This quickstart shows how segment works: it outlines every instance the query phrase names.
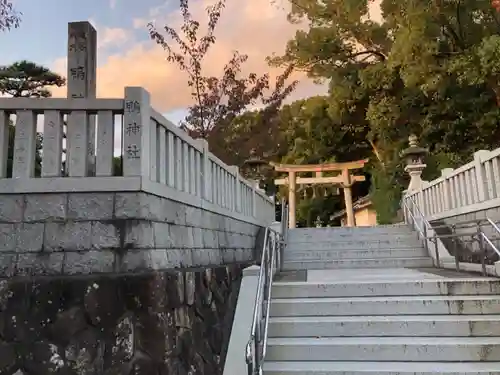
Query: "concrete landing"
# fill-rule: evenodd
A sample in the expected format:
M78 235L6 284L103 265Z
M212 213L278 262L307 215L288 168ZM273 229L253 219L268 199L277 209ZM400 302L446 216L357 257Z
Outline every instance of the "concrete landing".
M459 272L434 268L406 269L408 268L371 268L365 269L361 269L313 270L307 270L306 281L315 283L322 282L333 282L378 281L410 281L454 279L455 280L466 279L469 281L485 281L499 278L479 276L475 274Z

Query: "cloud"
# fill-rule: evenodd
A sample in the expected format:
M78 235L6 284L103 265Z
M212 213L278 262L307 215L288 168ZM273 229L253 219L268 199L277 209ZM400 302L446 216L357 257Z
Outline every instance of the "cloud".
M121 52L110 55L99 65L97 75L98 97L123 97L124 86L143 86L150 92L154 107L161 112L165 112L187 107L193 102L186 82L188 78L177 67L166 61L166 52L151 41L131 43L131 30L98 28L99 48L126 42L128 47ZM272 79L281 73L281 69L270 68L264 58L275 53L279 54L283 52L287 42L296 32L297 26L287 22L285 9L272 4L270 0L253 0L244 2L238 1L228 2L216 30L217 41L208 54L204 65L206 74L218 76L234 50L247 54L249 58L243 68L243 73L254 72L260 74L269 73ZM146 23L153 20L159 29L167 23L179 30L182 18L179 11L167 12L164 6L149 10L150 19L134 20L134 27L145 29ZM327 92L325 86L315 85L301 73L295 73L293 78L301 80L299 86L290 99L296 99ZM201 21L206 21L206 8L211 2L206 0L190 1L192 15ZM64 57L54 62L53 69L66 75L66 63ZM54 91L54 96L66 96L66 89L62 88Z
M132 34L130 30L125 29L121 28L104 28L98 35L98 43L97 47L100 49L107 47L111 47L122 46L132 38Z
M97 28L99 50L113 46L127 46L123 51L107 56L98 67L97 78L97 97L123 97L124 86L143 86L151 93L153 107L163 113L188 107L192 102L191 93L187 83L187 76L176 67L166 61L166 52L152 41L138 42L133 40L133 31L119 28ZM286 18L288 1L283 0L278 4L269 0L227 1L216 31L217 40L209 52L204 63L205 74L219 76L225 64L235 50L248 55L250 59L243 65L243 73L254 72L258 74L269 73L272 79L281 73L281 69L270 68L264 59L273 53L283 54L287 41L292 38L300 26L290 24ZM149 9L148 18L132 20L133 28L146 31L146 23L153 21L160 31L166 23L179 31L182 19L178 9L172 12L172 3L168 1L162 5ZM300 82L295 92L290 96L289 101L328 92L326 85L316 85L303 74L298 72L292 77ZM190 9L195 19L206 22L206 8L215 0L199 0L190 2ZM53 69L66 75L66 57L54 62ZM372 19L380 20L379 0L372 4ZM54 91L54 96L66 96L66 89L62 88Z

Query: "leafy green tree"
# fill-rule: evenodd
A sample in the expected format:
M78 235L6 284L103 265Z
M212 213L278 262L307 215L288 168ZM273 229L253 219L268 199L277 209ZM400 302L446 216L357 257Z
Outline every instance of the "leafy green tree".
M396 190L384 199L373 198L379 212L394 206L405 183L404 174L393 169L402 167L398 152L404 148L409 134L416 133L431 152L429 161L432 166L427 173L430 179L440 172L436 169L467 161L476 149L497 147L500 134L499 118L500 76L500 17L489 1L460 0L448 2L427 0L412 2L400 0L382 0L380 4L383 20L379 22L370 19L369 9L373 3L368 0L351 0L332 2L313 0L293 0L290 21L307 21L310 29L299 31L288 44L285 55L271 58L271 63L278 65L292 64L308 73L312 78L330 81L330 113L332 118L359 131L371 147L373 180L372 194L392 186ZM389 209L386 216L391 216L394 210Z
M47 87L50 86L61 86L65 84L65 79L57 74L50 71L49 69L32 62L25 61L21 61L10 65L0 67L0 93L14 97L33 97L37 98L44 97L50 97L51 93ZM15 127L12 123L9 126L9 133L7 175L9 178L12 174L12 169L14 149ZM36 147L35 176L40 176L41 172L41 153L43 138L42 133L37 133L36 138Z
M0 93L15 97L24 97L43 98L50 97L51 93L47 87L54 86L60 87L65 85L66 81L63 77L45 67L29 61L23 60L9 65L0 67Z
M15 28L19 27L21 13L17 12L13 6L12 1L6 0L0 0L0 31L10 30L11 28Z

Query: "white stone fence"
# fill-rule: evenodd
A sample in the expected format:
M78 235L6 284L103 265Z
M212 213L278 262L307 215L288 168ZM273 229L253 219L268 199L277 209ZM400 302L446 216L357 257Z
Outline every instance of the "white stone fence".
M152 108L148 92L141 87L126 87L124 99L64 99L0 98L0 194L19 193L126 191L144 191L219 213L264 225L274 221L274 203L265 193L241 177L237 167L227 165L210 153L206 140L194 140ZM123 176L113 176L113 163L115 144L115 115L122 115L121 141ZM7 178L8 140L8 126L11 115L15 115L15 135L12 178ZM41 177L35 178L37 118L43 114L43 137L41 169ZM66 125L66 160L67 176L63 177L63 129ZM94 159L88 155L95 155L95 168L88 168Z
M475 153L473 161L456 169L449 168L442 170L442 176L430 182L424 182L422 189L409 194L422 210L424 215L429 221L456 216L500 206L500 148L492 151L480 150Z

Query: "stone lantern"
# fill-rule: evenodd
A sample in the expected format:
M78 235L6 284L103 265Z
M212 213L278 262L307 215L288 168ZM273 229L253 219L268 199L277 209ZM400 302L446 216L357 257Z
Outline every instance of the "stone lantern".
M261 190L261 183L265 183L265 182L272 174L272 167L269 162L257 156L255 151L256 150L252 149L250 158L244 161L242 168L244 176L246 179L253 181L255 187Z
M418 137L413 134L408 137L409 147L402 152L401 156L406 159L406 165L405 170L410 176L410 181L409 185L407 189L407 193L409 193L422 189L424 181L420 178L423 171L427 166L424 162L424 158L428 153L428 149L419 147L418 142Z

